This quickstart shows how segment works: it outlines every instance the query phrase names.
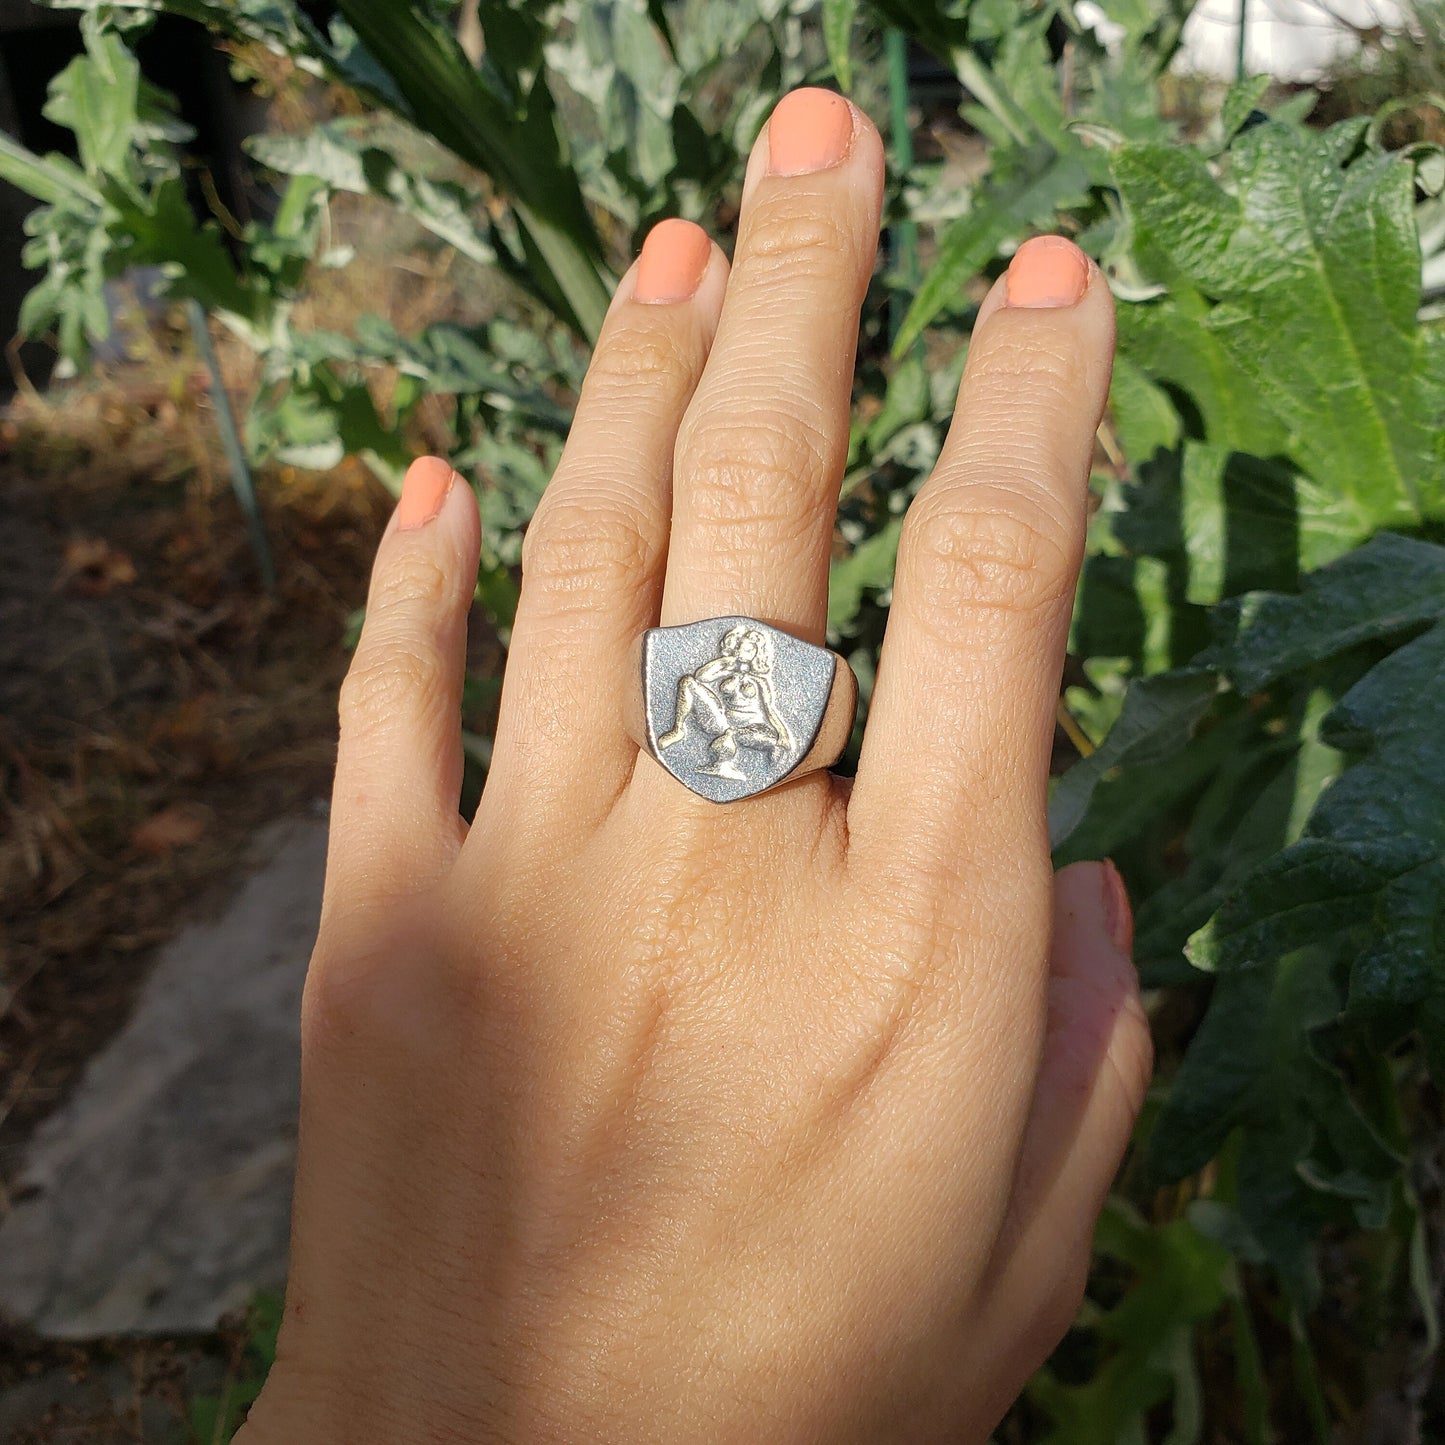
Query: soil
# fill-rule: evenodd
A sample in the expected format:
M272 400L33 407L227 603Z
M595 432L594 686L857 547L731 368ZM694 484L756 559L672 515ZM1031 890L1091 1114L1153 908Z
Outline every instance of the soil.
M317 477L278 470L257 480L280 583L268 596L220 455L203 379L183 357L158 377L154 366L19 399L0 422L0 1210L30 1129L65 1097L86 1061L123 1023L158 942L220 901L254 830L271 819L325 805L335 748L335 695L347 661L346 636L364 597L371 556L392 503L360 465ZM84 1442L154 1440L156 1415L177 1421L197 1378L223 1381L237 1354L235 1330L206 1341L108 1343L84 1349L49 1346L13 1331L0 1335L0 1395L28 1381L72 1380L61 1402L28 1437Z

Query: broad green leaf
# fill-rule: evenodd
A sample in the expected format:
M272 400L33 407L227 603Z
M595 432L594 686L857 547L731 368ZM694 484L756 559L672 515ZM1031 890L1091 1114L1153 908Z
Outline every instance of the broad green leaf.
M1283 432L1287 455L1332 494L1337 552L1381 526L1414 523L1445 508L1445 481L1439 471L1439 435L1445 420L1445 373L1414 318L1419 299L1419 249L1412 206L1413 166L1407 159L1361 148L1362 127L1347 122L1320 135L1272 121L1237 138L1221 178L1212 174L1201 152L1185 147L1126 145L1113 156L1114 174L1131 220L1140 261L1172 290L1169 300L1154 305L1178 334L1175 358L1215 342L1225 359L1210 364L1216 379L1226 362ZM1149 370L1186 388L1199 381L1198 365L1182 366L1156 355Z
M1146 1161L1156 1179L1173 1181L1199 1170L1220 1152L1229 1136L1239 1130L1235 1202L1254 1249L1276 1267L1298 1301L1310 1304L1320 1285L1312 1250L1316 1234L1328 1223L1350 1222L1358 1227L1381 1228L1400 1162L1359 1109L1340 1069L1323 1057L1315 1037L1339 1015L1343 997L1328 954L1306 949L1282 957L1269 967L1218 979L1207 1013L1151 1133Z
M1259 691L1283 675L1365 642L1395 637L1445 616L1445 548L1392 534L1380 534L1355 551L1306 578L1298 596L1262 593L1241 598L1232 610L1233 637L1224 667L1242 693Z
M1360 756L1321 796L1299 841L1258 867L1190 943L1190 956L1198 967L1224 973L1262 967L1297 949L1359 935L1370 939L1366 975L1375 994L1386 994L1406 977L1421 996L1445 990L1445 951L1438 951L1438 940L1445 938L1445 706L1445 622L1391 653L1347 693L1321 730L1326 743Z
M113 183L127 177L127 161L139 118L139 64L117 37L87 33L87 53L77 58L52 81L45 114L50 121L74 131L82 168L93 178L106 178Z

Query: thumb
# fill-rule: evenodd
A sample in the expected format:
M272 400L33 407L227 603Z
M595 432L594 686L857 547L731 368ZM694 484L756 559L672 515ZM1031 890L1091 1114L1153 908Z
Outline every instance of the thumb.
M1042 1360L1072 1322L1086 1285L1095 1223L1128 1144L1152 1075L1153 1046L1132 957L1132 916L1122 880L1111 862L1076 864L1055 875L1053 936L1046 1035L1008 1214L995 1263L1003 1299L1033 1302L1033 1348Z

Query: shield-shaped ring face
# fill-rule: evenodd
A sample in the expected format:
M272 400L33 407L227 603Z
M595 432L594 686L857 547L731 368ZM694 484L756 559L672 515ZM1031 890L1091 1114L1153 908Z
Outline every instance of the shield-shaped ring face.
M838 661L833 653L749 618L729 617L675 627L651 629L644 636L641 655L648 751L676 778L696 794L715 802L729 802L758 794L784 780L809 753L827 713Z

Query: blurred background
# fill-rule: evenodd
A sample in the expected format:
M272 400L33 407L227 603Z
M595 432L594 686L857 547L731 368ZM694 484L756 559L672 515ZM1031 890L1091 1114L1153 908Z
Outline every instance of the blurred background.
M1088 1300L1075 1327L996 1435L999 1445L1400 1445L1445 1439L1445 1390L1439 1378L1445 1030L1445 3L1432 0L344 0L0 0L0 331L7 342L0 446L0 1441L224 1442L265 1376L281 1302L296 1102L299 992L319 908L336 693L358 625L371 555L409 458L446 454L476 486L485 526L465 702L468 810L484 782L526 523L557 458L606 297L656 219L681 213L730 246L745 154L780 94L803 82L843 89L879 123L891 158L884 242L865 313L830 595L830 638L871 684L902 515L939 450L979 299L1027 235L1061 228L1102 263L1120 305L1120 363L1095 458L1090 546L1060 704L1051 821L1057 860L1114 855L1137 903L1139 958L1159 1054L1159 1079L1098 1237Z

